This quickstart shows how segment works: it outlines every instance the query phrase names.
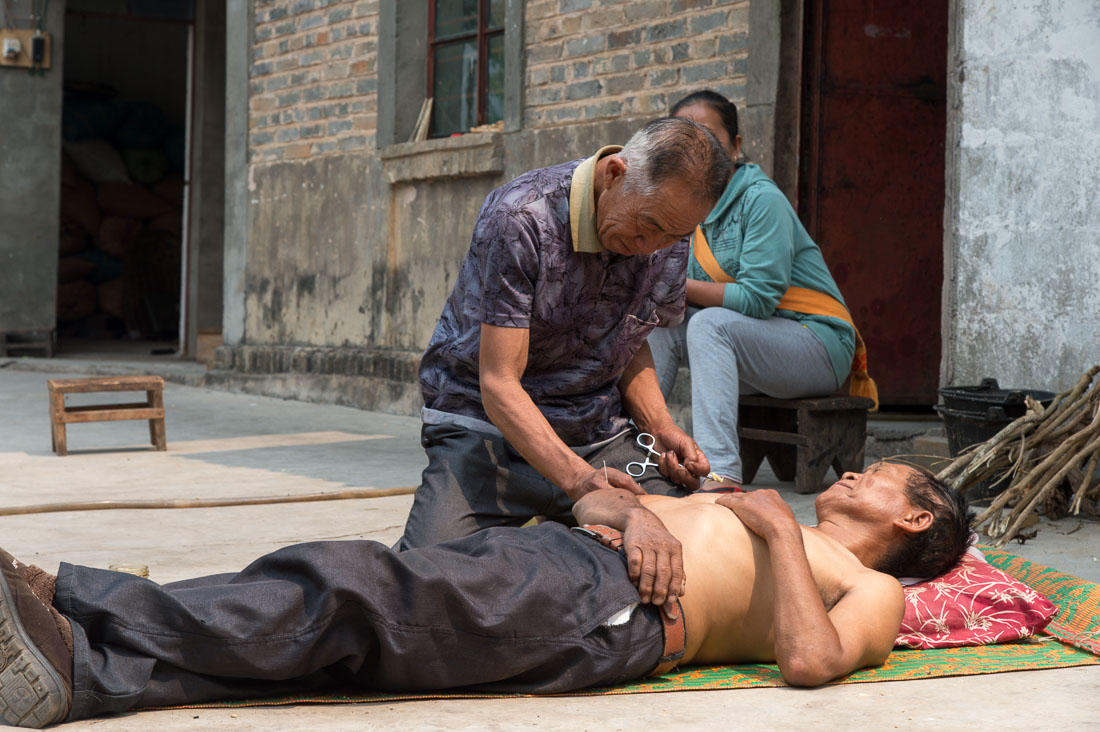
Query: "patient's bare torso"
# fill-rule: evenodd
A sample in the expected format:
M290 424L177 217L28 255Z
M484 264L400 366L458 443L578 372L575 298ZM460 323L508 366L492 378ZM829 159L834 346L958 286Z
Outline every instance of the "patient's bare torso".
M731 510L714 504L715 494L697 494L681 500L659 500L647 504L682 543L688 592L681 598L687 624L687 646L683 663L773 662L775 658L773 628L774 590L767 544L744 526ZM838 543L814 530L803 526L802 534L810 567L827 610L843 595L853 578L868 571L855 556Z

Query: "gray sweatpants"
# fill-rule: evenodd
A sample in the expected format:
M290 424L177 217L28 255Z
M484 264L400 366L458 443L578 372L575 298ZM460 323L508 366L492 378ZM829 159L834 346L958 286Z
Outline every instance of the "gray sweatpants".
M452 424L424 424L421 436L429 461L415 495L402 538L394 547L399 550L428 546L478 532L491 527L520 526L536 515L569 525L575 524L571 511L573 503L566 494L531 467L503 437ZM626 471L629 462L646 460L647 453L637 442L638 431L633 428L601 444L572 448L595 469L604 466ZM660 475L654 465L636 479L646 493L682 497L691 492Z
M762 394L778 398L796 398L831 394L839 385L826 349L815 334L795 321L775 316L765 319L756 319L722 307L689 308L684 322L674 327L654 329L649 338L661 390L667 399L673 388L679 366L689 364L691 373L693 436L709 460L713 471L741 481L742 471L737 433L739 395Z

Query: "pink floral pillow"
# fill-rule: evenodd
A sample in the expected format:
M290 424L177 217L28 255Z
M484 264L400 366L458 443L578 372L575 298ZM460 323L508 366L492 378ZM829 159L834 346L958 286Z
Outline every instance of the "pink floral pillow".
M1045 627L1059 610L1046 597L986 562L977 551L971 549L955 567L939 577L904 588L906 608L895 646L924 649L991 644L1031 636Z

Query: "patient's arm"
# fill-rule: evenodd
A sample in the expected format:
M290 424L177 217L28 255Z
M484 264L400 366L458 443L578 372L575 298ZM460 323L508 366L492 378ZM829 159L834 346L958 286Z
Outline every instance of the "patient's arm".
M892 649L904 608L901 587L894 578L865 568L858 570L843 583L841 597L827 612L809 565L801 530L788 506L775 491L758 490L750 493L721 495L717 503L733 511L747 527L767 542L774 589L774 630L776 659L785 681L796 686L816 686L866 666L882 664Z
M622 531L629 575L638 588L642 601L659 605L670 603L670 609L677 597L684 594L686 586L680 542L670 533L658 517L644 506L638 496L626 490L615 488L607 488L589 492L574 504L573 513L579 524L604 524ZM641 496L647 504L658 500L676 500L661 496Z

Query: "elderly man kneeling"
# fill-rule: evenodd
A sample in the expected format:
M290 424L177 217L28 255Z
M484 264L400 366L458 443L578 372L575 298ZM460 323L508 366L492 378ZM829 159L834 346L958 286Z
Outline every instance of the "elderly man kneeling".
M710 468L694 441L672 422L658 383L646 338L655 326L678 323L684 316L688 237L720 196L733 163L708 130L684 118L662 118L647 124L622 147L607 146L591 157L528 172L490 193L478 214L469 251L419 367L424 400L422 438L429 460L397 549L422 547L496 526L520 526L537 514L570 523L572 503L594 489L614 487L638 493L688 495ZM638 429L652 436L659 465L633 478L622 469L638 459Z

